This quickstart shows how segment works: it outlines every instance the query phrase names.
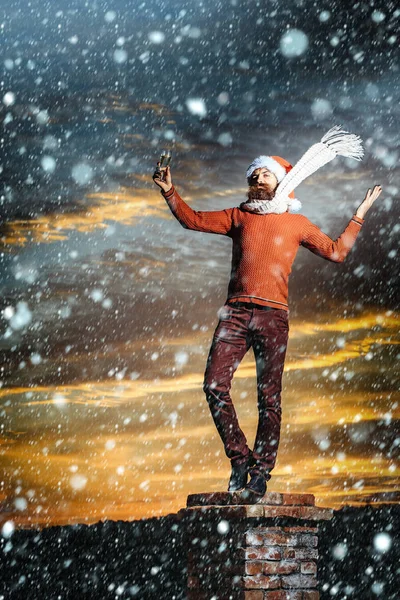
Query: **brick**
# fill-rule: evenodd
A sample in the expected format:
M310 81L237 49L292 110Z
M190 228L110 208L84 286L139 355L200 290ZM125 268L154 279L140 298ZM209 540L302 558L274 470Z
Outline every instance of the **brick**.
M274 505L278 505L283 503L283 494L276 492L267 492L264 496L262 500L262 504Z
M314 535L307 533L292 534L283 532L282 530L278 531L273 531L266 528L260 528L247 530L245 537L246 543L251 546L296 546L315 547L318 543L318 537Z
M302 562L300 566L300 570L302 574L311 574L315 575L317 572L317 566L315 562L311 561L309 562Z
M297 550L293 548L281 548L282 556L283 560L284 559L298 558L296 554Z
M281 581L280 577L274 576L257 575L255 576L246 576L242 578L242 584L245 589L275 589L281 587Z
M315 588L318 584L317 580L314 576L310 575L296 574L291 575L286 575L281 577L282 585L283 588Z
M333 517L333 509L316 507L314 506L288 506L285 505L281 506L264 506L264 517L268 518L285 517L289 517L298 519L313 520L317 521L320 520L331 520Z
M245 539L246 545L251 546L260 546L264 544L264 536L260 533L255 533L254 529L249 531L247 531L245 535Z
M263 562L261 561L247 561L245 564L245 574L248 575L254 575L263 574Z
M268 575L273 574L279 575L280 574L288 574L295 573L300 571L300 563L293 561L281 561L277 562L263 562L263 573Z
M267 533L265 532L272 533L281 533L283 532L283 528L282 526L272 525L265 525L261 526L257 525L259 526L254 526L248 529L248 531L260 532Z
M184 517L189 517L191 521L188 526L196 527L200 521L206 519L210 522L218 518L223 519L241 520L246 518L263 517L263 506L258 503L257 505L232 505L192 506L185 509L181 509L178 513L179 516Z
M320 595L318 591L312 590L314 591L303 591L303 593L302 600L318 600L320 599Z
M294 550L294 556L295 558L300 560L317 559L318 557L318 550L315 548L297 548L295 549Z
M241 492L216 492L212 493L192 494L187 497L187 508L206 506L233 506L237 505L242 506L248 503ZM276 492L267 492L258 502L259 505L286 505L311 506L315 506L315 497L311 494L284 494Z
M261 559L270 560L280 560L282 557L282 552L285 551L281 548L275 547L260 547L252 548L254 547L249 547L244 549L244 558L247 560L263 560ZM294 557L295 552L293 549L293 554L290 558Z
M298 506L264 506L264 517L268 518L283 517L290 517L299 519L302 518L302 511L304 507Z
M312 533L317 534L318 532L318 526L314 527L306 526L290 526L286 527L282 527L282 531L289 533Z
M311 494L283 494L283 505L315 505L315 496Z
M264 506L260 504L254 505L228 505L196 506L192 506L185 509L181 509L178 514L181 516L191 517L187 527L188 530L192 530L200 527L204 527L204 521L208 524L210 524L218 518L225 518L234 520L248 518L258 518L263 516L264 512Z
M261 505L256 504L258 505L250 505L246 507L246 516L249 517L263 517L264 515L264 507Z
M284 534L282 530L276 531L270 530L266 528L259 528L257 529L249 530L246 534L245 538L248 545L252 546L265 545L265 546L288 545L290 542L290 540L295 537L288 534Z
M264 596L264 592L261 590L248 590L244 592L244 600L263 600Z
M192 494L187 497L187 508L199 507L206 506L204 507L227 506L245 506L249 504L244 497L242 492L216 492L214 493ZM258 500L257 504L283 504L283 494L275 492L267 492L264 497Z
M265 592L265 600L302 600L303 596L301 591L282 590L280 591L275 591Z
M317 547L318 543L318 537L314 535L308 534L299 534L297 537L297 541L296 545L298 546L311 547Z

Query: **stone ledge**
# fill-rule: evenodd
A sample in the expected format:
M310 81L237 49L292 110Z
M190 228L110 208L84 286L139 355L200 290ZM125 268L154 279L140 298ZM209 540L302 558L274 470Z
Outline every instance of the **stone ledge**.
M254 504L250 502L246 502L246 499L242 492L217 492L213 493L208 493L192 494L187 497L187 507L210 506L222 506L226 505L233 506L239 505L262 506L266 505L271 506L279 505L290 506L315 506L315 497L311 494L288 494L276 492L268 492Z
M191 506L185 509L181 509L178 513L182 516L199 514L201 516L216 516L227 519L235 518L239 519L248 518L290 518L309 521L330 520L333 518L333 509L313 506L271 506L258 504L256 505L226 506L211 505L205 506Z

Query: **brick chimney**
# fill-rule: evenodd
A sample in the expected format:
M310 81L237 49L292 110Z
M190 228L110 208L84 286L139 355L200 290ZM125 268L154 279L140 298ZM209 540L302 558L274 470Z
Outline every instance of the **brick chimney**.
M267 494L256 504L244 504L240 493L195 494L188 496L186 509L182 509L179 514L186 524L188 567L188 585L187 600L319 600L317 572L318 546L318 521L332 519L333 510L315 506L315 497L310 494L285 494L272 492Z

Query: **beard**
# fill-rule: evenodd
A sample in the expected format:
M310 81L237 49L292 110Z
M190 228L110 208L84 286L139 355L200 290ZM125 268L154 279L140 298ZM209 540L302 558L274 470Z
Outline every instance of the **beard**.
M247 194L248 201L257 200L266 200L268 201L274 199L275 195L276 188L272 188L267 186L262 186L254 185L249 187Z

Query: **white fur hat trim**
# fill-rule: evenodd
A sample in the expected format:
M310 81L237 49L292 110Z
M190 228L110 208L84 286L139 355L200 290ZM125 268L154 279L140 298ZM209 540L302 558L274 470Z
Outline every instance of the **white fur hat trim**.
M246 172L246 176L248 179L255 170L261 168L266 168L275 175L279 184L283 179L287 173L285 168L276 161L276 160L269 156L262 155L253 160L253 161L249 166Z

